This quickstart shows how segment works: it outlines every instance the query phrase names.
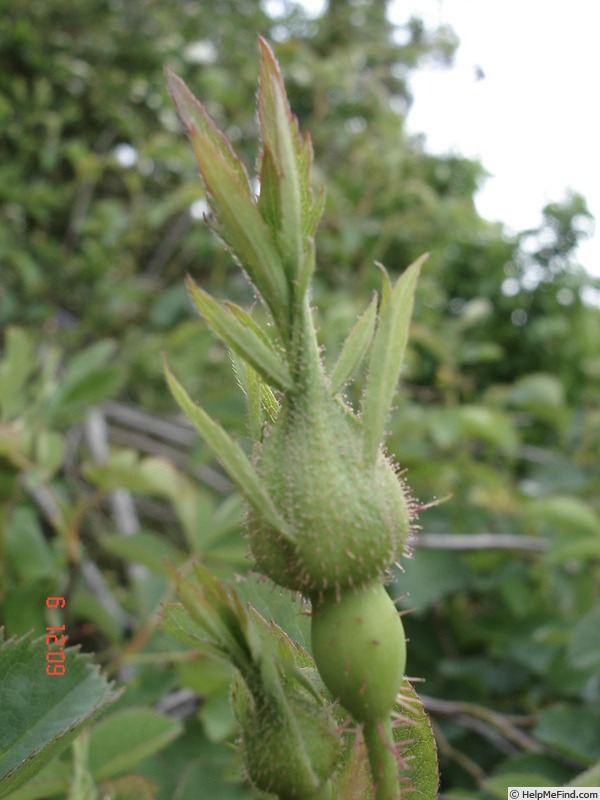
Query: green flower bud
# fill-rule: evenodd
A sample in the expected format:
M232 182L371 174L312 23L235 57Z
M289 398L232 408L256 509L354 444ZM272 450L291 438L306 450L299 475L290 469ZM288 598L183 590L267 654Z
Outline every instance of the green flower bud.
M403 679L406 660L405 636L400 617L383 584L375 583L358 591L348 590L338 599L329 596L312 611L312 644L315 661L322 679L331 692L358 722L388 721Z
M284 699L267 696L262 692L250 692L242 681L238 681L233 688L233 706L241 728L241 744L245 768L251 782L258 788L282 798L312 798L327 782L337 766L341 751L341 738L335 722L329 710L302 691L288 687Z
M276 509L286 522L292 537L284 536L253 509L249 514L250 545L258 570L282 586L314 596L330 590L362 585L379 577L399 556L408 534L410 503L403 483L398 477L390 460L380 450L374 464L365 465L360 424L326 388L316 385L310 392L285 396L279 416L258 451L255 467Z

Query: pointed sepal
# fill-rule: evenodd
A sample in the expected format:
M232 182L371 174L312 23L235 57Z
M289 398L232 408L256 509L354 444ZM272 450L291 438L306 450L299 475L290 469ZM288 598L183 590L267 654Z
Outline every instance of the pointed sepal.
M322 193L314 200L310 184L310 170L313 156L310 138L300 133L298 122L290 108L280 70L272 50L265 40L259 37L261 53L258 100L258 111L261 134L262 150L260 159L261 193L259 207L263 216L273 231L278 250L284 263L290 284L296 286L296 301L301 299L297 278L305 265L308 240L313 237L322 211L323 203ZM306 282L302 281L302 288L306 290Z
M224 467L236 487L251 506L288 540L294 541L286 523L277 511L267 491L246 454L237 442L233 441L221 426L216 422L199 406L195 404L167 366L165 364L165 374L170 390L182 410L188 417L205 442Z
M369 370L363 405L363 453L366 464L375 464L379 447L383 439L385 427L401 369L407 342L417 279L428 253L418 259L402 273L391 290L385 291L388 280L386 274L384 278L384 303L379 315L378 325L372 345Z
M290 289L269 229L253 199L245 169L233 151L228 141L215 125L202 105L194 96L182 80L167 68L167 83L181 120L189 136L200 172L208 192L208 199L216 219L213 228L231 249L247 272L269 308L281 332L285 333L290 294Z
M286 365L279 357L267 338L259 336L248 314L238 307L234 314L232 304L222 305L202 289L188 276L187 283L188 292L197 309L220 338L236 353L246 360L265 380L281 390L290 390L293 385L291 376Z
M367 308L360 316L345 340L343 347L332 372L330 382L330 391L332 395L337 394L348 381L352 378L364 359L372 340L374 331L377 311L377 296L375 295Z
M265 423L273 424L279 412L280 406L271 388L262 380L260 375L243 359L232 355L233 368L239 384L246 397L248 416L248 431L250 438L253 442L260 442L263 438Z

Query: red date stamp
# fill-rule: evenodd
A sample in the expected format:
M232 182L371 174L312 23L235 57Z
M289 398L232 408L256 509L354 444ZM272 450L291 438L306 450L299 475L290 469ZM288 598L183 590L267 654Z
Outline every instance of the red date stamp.
M47 648L46 657L46 675L65 675L65 654L64 649L67 637L65 633L65 624L58 626L47 626L45 639ZM46 597L46 608L64 608L66 604L65 597Z

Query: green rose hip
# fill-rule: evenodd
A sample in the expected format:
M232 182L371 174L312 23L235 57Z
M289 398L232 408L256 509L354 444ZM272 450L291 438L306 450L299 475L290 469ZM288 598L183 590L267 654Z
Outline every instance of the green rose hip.
M401 620L393 603L382 584L376 583L355 591L346 591L339 600L329 598L313 610L311 635L314 658L325 685L358 722L362 722L389 717L404 676L406 657L405 637Z
M339 598L328 596L312 610L312 644L315 661L322 679L330 691L361 725L373 776L376 800L399 800L398 770L391 724L391 713L403 680L406 661L406 648L404 632L400 617L384 586L377 582L357 590L346 590Z

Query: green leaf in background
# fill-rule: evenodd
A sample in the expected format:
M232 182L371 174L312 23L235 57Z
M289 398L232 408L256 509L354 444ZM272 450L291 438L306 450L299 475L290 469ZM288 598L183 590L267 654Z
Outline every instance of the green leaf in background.
M583 669L600 670L600 607L595 607L579 620L572 632L567 651L570 660L574 666Z
M202 704L197 713L198 718L202 721L205 733L211 741L218 742L229 740L235 735L237 727L230 703L230 690L233 670L222 661L199 653L194 653L194 658L183 662L177 665L177 673L180 685L190 689L202 697Z
M89 658L76 653L71 647L65 650L65 673L61 675L46 675L46 649L44 638L33 640L28 636L22 638L8 640L0 647L0 797L6 797L32 777L55 756L59 753L118 695L97 668L89 666Z
M117 347L113 340L103 340L83 349L69 362L55 390L49 398L44 413L48 418L53 419L82 411L85 407L108 399L116 394L122 381L121 372L114 362L114 357Z
M348 381L352 378L364 359L372 340L375 327L377 308L377 299L375 295L370 304L357 320L347 337L331 374L330 385L330 390L333 395L337 394Z
M508 786L562 786L567 784L572 774L572 769L559 761L555 755L528 752L509 757L506 761L500 764L493 774L483 781L483 788L498 800L506 800Z
M83 467L83 475L96 486L108 492L121 488L136 492L167 496L174 491L181 491L181 484L184 479L177 471L171 463L163 459L153 458L141 458L138 452L130 449L121 449L110 452L107 458L100 463L92 462L86 462Z
M4 555L18 579L26 582L39 580L51 577L56 571L55 557L42 531L39 518L34 509L28 506L16 506L10 515L4 533Z
M71 614L85 619L100 631L113 645L118 646L123 642L125 621L116 615L98 598L96 594L84 585L75 589L71 596L69 605ZM113 595L108 589L109 595ZM115 597L114 602L118 604Z
M35 443L35 459L36 465L29 477L30 484L32 483L49 481L60 469L63 464L65 449L65 444L63 436L53 431L43 430L38 433Z
M163 560L167 558L176 565L180 563L186 558L186 554L177 548L162 536L155 533L141 531L136 533L127 535L105 535L100 538L99 542L102 548L127 562L132 562L142 564L158 575L166 575L166 568Z
M29 580L12 584L2 601L2 615L7 635L21 635L31 630L38 631L43 630L45 626L45 600L48 595L50 579L43 579L33 581Z
M165 747L182 733L183 729L181 723L162 713L146 708L127 708L106 717L95 725L89 732L89 768L95 780L113 777L130 770L140 761L154 754Z
M265 343L264 339L256 334L253 328L245 324L238 314L234 314L227 307L220 304L198 286L188 276L187 285L189 293L194 304L210 326L231 349L245 359L265 380L281 390L292 388L292 379L286 365L278 356L272 347Z
M591 707L565 703L556 703L540 713L534 729L534 735L542 742L586 766L592 766L600 757L600 709Z
M567 495L554 494L554 495L534 500L527 506L527 514L531 521L536 523L550 526L558 533L572 534L578 532L600 537L600 517L591 504L580 498Z
M552 375L543 373L535 373L520 378L510 389L507 396L508 402L514 406L528 411L540 418L552 423L560 418L560 414L565 405L564 387L558 378Z
M0 419L9 420L23 411L23 394L25 385L36 368L36 359L35 350L31 336L25 330L12 326L7 328L4 340L4 350L0 365Z
M460 553L444 550L416 549L411 559L403 561L403 572L396 572L393 595L401 598L400 605L405 608L413 608L416 615L424 613L430 605L439 601L447 595L468 589L473 581L471 575Z
M273 621L295 642L310 651L310 617L302 606L299 598L295 598L289 591L280 588L254 575L247 575L235 582L235 588L241 599L250 604L267 622Z
M66 793L70 787L69 799L84 800L88 797L84 792L102 780L98 792L89 796L112 800L154 800L156 796L155 787L143 777L130 775L108 780L132 769L139 761L153 756L180 736L183 730L182 724L161 713L145 708L128 708L109 716L89 728L73 742L73 757L71 761L52 761L34 778L10 796L11 800L43 800L48 797Z
M175 467L171 462L159 457L141 457L133 450L110 451L108 458L100 464L86 462L83 467L84 476L97 486L106 491L122 488L163 498L170 503L182 527L188 547L193 552L201 553L220 546L222 540L239 528L241 499L237 493L224 500L216 509L213 498L184 473ZM157 546L156 553L149 549L146 563L158 567L156 555L169 555L164 549L171 550L174 564L180 559L180 553L161 533L156 541ZM127 551L134 561L140 553L138 548L134 553L135 544L124 544L114 541L114 548L120 548L124 558ZM107 546L112 546L112 539Z
M437 446L444 449L455 447L464 448L465 439L477 439L509 456L515 456L519 443L519 438L513 421L509 415L499 410L476 404L464 404L434 409L428 416L430 435Z
M567 559L594 557L600 554L600 517L591 504L575 496L555 494L531 501L524 509L527 519L541 531L550 530L553 534L550 545L545 557L550 563L560 563Z
M407 341L417 279L422 265L427 257L426 253L405 270L396 282L380 312L378 325L372 346L370 363L363 406L364 448L364 458L367 463L375 463L377 452L382 441L386 422L400 373Z
M456 409L462 440L464 436L476 438L496 448L508 456L516 456L519 440L515 426L510 416L497 410L488 408L482 405L469 405L465 404Z
M237 755L232 748L209 740L196 717L186 720L185 733L170 746L138 766L137 771L161 788L160 800L256 800L256 792L243 785L239 776L239 764ZM145 800L142 794L140 800Z
M595 764L587 770L581 773L568 784L569 786L586 787L596 787L600 786L600 760Z

